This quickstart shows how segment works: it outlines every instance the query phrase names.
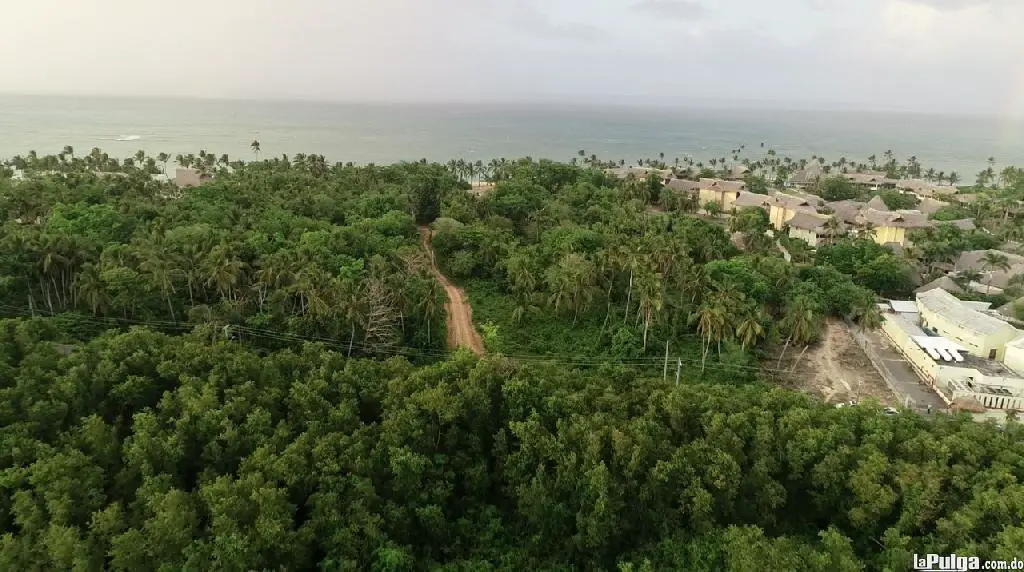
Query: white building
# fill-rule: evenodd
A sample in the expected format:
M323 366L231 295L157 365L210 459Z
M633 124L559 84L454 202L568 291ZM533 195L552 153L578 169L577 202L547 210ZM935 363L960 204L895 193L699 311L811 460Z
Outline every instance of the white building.
M1007 344L1005 349L1004 364L1019 374L1024 375L1024 336Z
M977 341L979 337L987 340L1004 330L1001 326L1009 326L1000 320L1000 328L985 320L968 313L973 312L994 320L999 320L983 313L986 304L946 300L941 294L951 295L940 289L935 289L941 295L919 296L917 303L902 301L891 301L881 329L922 379L951 407L980 413L986 410L1024 410L1024 377L1004 364L985 355L977 355L991 345L988 341ZM998 350L1011 357L1018 356L1024 361L1024 337L1010 344L1003 343ZM959 337L931 333L923 327L926 320L942 324L944 329ZM977 326L976 320L988 326ZM1014 329L1016 336L1024 334Z
M988 305L962 301L939 287L916 295L923 328L931 330L965 347L967 352L979 357L1002 361L1006 344L1016 339L1024 334L1006 322L984 312Z

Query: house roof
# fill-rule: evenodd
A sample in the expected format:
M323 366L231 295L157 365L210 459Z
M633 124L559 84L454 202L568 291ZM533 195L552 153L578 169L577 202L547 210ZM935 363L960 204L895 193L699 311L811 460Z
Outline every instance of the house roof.
M1016 329L1003 321L971 308L950 293L940 288L917 294L918 305L922 310L926 309L963 328L981 335L986 335Z
M847 173L843 175L847 180L856 184L867 185L873 185L892 184L897 182L886 177L885 173L877 172L865 172L863 173Z
M918 211L908 211L904 210L889 212L883 212L872 208L868 208L863 212L862 217L865 221L872 224L876 227L919 228L925 228L933 226L924 214Z
M709 190L731 192L739 192L746 189L745 183L741 181L728 181L720 179L705 178L701 178L699 182L699 190Z
M692 192L698 190L700 186L698 182L685 179L679 179L673 178L665 184L666 188L686 192Z
M847 200L843 201L834 201L827 203L827 206L833 210L837 218L848 224L856 224L861 213L866 207L866 203L856 201Z
M961 230L969 232L977 229L975 224L972 219L958 219L960 220L946 221L942 221L937 224L951 224Z
M785 224L790 227L805 230L814 231L816 232L824 229L826 222L831 218L805 212L798 212Z
M811 208L814 203L805 197L790 193L786 193L776 192L772 197L772 203L779 206L792 210L798 209L802 207L806 207Z
M941 185L919 179L904 179L896 182L896 188L912 192L920 196L925 197L939 196L956 194L958 191L957 187L950 185Z
M1024 257L1007 252L998 250L977 250L971 251L963 252L957 260L955 268L958 271L969 270L982 271L985 267L985 255L990 252L1000 254L1006 257L1007 261L1011 266L1011 268L1018 266L1024 266Z
M942 208L949 206L949 203L926 197L921 199L920 202L915 209L929 215L933 214Z
M948 292L951 292L959 294L964 294L965 292L953 279L948 276L943 276L922 286L915 290L915 294L918 294L930 291L936 289L942 289Z
M873 209L884 212L890 210L884 201L880 196L876 195L868 202L866 206Z
M746 191L741 191L739 195L734 201L734 205L739 208L750 207L764 207L770 204L772 197L768 195L759 194Z

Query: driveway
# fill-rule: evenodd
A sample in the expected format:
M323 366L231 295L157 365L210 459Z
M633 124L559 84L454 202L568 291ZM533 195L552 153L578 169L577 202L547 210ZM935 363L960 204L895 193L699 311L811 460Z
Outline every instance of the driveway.
M859 328L851 327L851 334L857 339L876 368L901 401L907 396L911 401L910 407L918 411L927 411L927 407L931 404L934 414L945 410L948 406L930 387L926 385L908 363L891 345L881 330L874 330L861 332Z

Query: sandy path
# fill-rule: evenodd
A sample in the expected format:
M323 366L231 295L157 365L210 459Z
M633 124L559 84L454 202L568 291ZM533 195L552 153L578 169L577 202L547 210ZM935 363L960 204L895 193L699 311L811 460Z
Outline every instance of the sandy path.
M420 227L422 244L429 257L434 274L442 285L447 295L448 301L445 305L447 316L447 343L450 348L465 347L480 357L484 353L484 347L481 337L475 328L472 321L472 308L466 300L464 292L452 284L438 269L431 244L432 232L426 227Z

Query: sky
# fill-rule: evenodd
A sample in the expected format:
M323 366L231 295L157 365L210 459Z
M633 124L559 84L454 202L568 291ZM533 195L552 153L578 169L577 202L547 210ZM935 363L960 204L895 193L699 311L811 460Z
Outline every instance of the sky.
M0 93L108 95L383 102L536 102L661 105L713 104L818 109L842 108L1024 116L1024 0L404 0L142 0L33 0L4 6L5 29L0 44Z

